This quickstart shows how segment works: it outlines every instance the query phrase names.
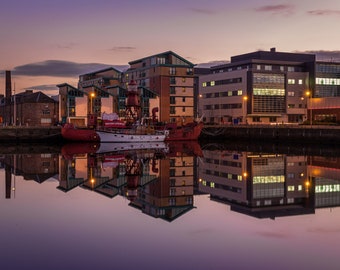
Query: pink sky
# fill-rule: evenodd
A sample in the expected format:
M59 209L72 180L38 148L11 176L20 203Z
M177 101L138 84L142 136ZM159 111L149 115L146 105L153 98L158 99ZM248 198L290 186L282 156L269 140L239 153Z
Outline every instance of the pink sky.
M57 1L35 0L28 1L13 0L0 3L0 93L4 92L5 85L3 70L12 70L16 92L29 88L46 91L65 81L75 86L79 75L106 66L127 65L129 61L165 51L171 50L195 64L218 61L228 61L231 56L259 50L268 50L272 47L276 47L277 51L292 52L324 51L329 59L340 54L340 36L337 28L340 20L340 2L336 0L313 1L307 0L285 0L281 1L261 0L241 0L232 2L221 0L175 0L171 1L159 0L135 0L125 1L93 0ZM100 65L78 65L94 63Z

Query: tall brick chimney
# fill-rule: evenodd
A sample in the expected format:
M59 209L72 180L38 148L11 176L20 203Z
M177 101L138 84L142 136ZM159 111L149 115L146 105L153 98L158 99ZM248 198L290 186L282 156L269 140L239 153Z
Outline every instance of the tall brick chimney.
M6 103L9 102L10 102L12 93L12 88L11 75L11 71L7 70L6 71L6 80L5 97Z

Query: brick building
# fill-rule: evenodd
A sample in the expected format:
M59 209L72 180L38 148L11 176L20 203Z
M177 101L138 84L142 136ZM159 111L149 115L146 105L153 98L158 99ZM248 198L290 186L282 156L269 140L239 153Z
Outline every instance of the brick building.
M10 125L43 126L48 126L55 125L58 121L58 102L40 91L38 92L33 92L33 90L25 90L27 91L12 95L9 97L2 97L0 104L0 115L3 125Z

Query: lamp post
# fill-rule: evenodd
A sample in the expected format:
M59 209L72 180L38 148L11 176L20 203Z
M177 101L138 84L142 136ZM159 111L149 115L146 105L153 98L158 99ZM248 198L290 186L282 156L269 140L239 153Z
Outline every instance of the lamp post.
M95 97L95 93L92 92L90 95L90 114L94 113L93 112L93 98Z
M312 127L312 98L311 100L312 96L311 91L307 91L306 94L306 95L308 98L309 103L308 101L307 111L308 111L308 107L309 107L310 113L310 127Z
M249 97L245 96L243 98L242 113L243 111L242 115L243 114L242 116L243 118L243 122L246 123L246 106L248 98Z

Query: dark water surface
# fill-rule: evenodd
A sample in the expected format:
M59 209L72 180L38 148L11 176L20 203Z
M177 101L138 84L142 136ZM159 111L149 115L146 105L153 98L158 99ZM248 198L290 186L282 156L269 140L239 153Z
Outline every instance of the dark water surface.
M0 175L0 269L331 269L339 269L340 231L340 155L337 147L310 148L291 146L216 144L177 143L168 145L159 145L157 150L146 150L112 151L116 145L70 144L59 147L34 145L2 147Z

